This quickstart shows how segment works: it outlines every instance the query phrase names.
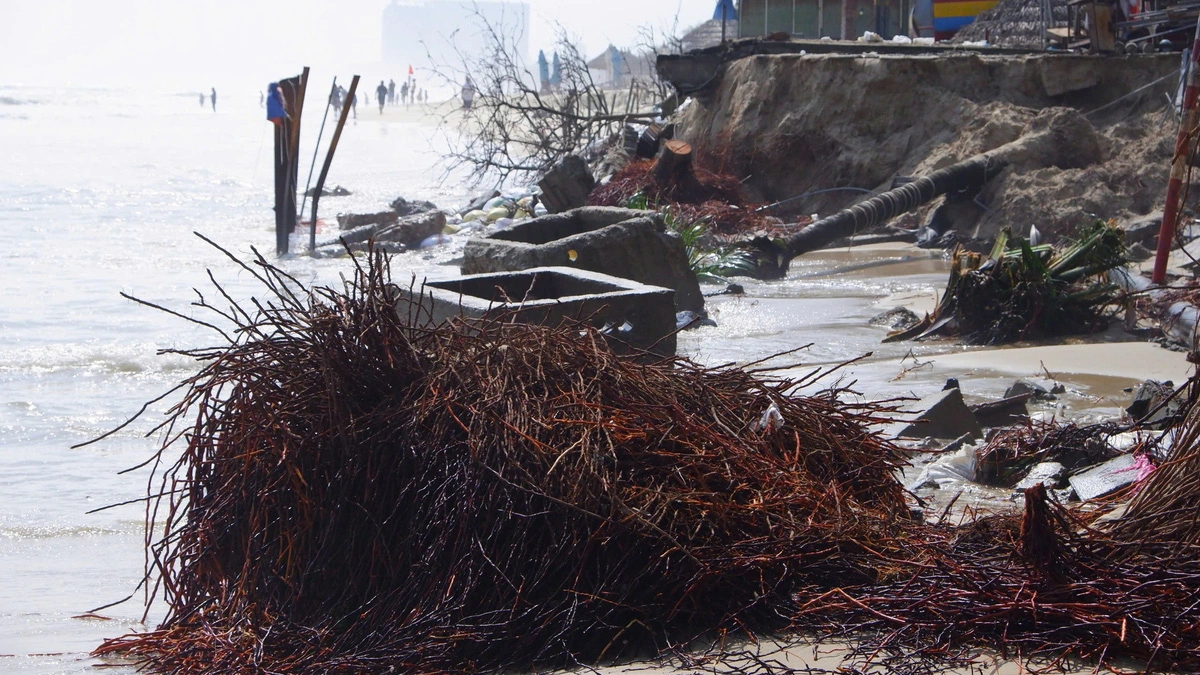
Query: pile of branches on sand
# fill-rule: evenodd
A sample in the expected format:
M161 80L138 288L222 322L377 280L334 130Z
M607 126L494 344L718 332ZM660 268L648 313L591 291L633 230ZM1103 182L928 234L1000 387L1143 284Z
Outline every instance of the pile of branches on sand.
M581 324L544 328L492 319L428 326L397 314L385 259L372 255L343 290L307 289L262 259L247 266L273 294L252 312L200 303L233 324L219 347L184 352L204 363L169 419L166 446L152 461L163 468L147 510L153 595L165 598L169 613L159 629L112 639L96 651L139 659L148 669L176 673L291 673L474 672L555 667L685 652L697 644L781 634L849 637L862 647L854 666L935 670L991 647L1022 658L1137 658L1156 664L1200 666L1200 555L1171 561L1141 555L1030 489L1024 516L985 518L960 527L925 525L914 519L895 471L905 455L871 431L888 410L850 402L842 389L800 396L815 380L775 379L740 367L707 368L679 358L649 363L612 352L601 335ZM184 446L171 464L172 440Z
M688 222L705 221L710 224L712 234L729 237L770 228L770 221L745 198L740 181L735 177L713 172L691 165L688 171L676 172L665 181L657 177L653 170L656 162L646 159L632 161L614 175L608 182L593 189L588 198L590 205L647 208L670 207Z

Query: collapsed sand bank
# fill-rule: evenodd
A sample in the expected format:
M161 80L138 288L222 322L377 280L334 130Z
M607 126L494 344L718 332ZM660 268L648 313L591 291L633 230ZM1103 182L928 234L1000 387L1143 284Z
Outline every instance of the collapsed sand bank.
M1086 116L1087 126L1069 141L1079 152L1057 157L1048 166L1014 165L987 186L978 202L955 216L960 233L987 240L1006 224L1023 233L1034 223L1047 235L1063 233L1093 217L1127 219L1148 213L1162 200L1172 144L1163 93L1174 89L1179 57L1170 54L1123 57L1058 56L868 56L792 54L745 58L726 64L718 82L678 114L678 135L691 141L708 168L746 177L745 185L759 201L772 202L816 190L846 187L886 190L896 177L922 174L1018 139L1041 109L1068 107ZM798 201L780 213L830 212L862 197L852 192L833 192ZM1162 81L1109 108L1099 109L1157 79ZM907 224L917 224L931 207L906 217Z

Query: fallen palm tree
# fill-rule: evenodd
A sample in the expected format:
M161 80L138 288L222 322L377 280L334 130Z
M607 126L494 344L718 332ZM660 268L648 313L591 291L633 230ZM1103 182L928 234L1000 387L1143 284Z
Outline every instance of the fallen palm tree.
M1115 226L1098 221L1083 232L1078 241L1059 250L1049 245L1035 246L1006 230L998 238L989 257L959 249L954 252L947 287L935 312L911 328L889 335L885 342L922 337L934 334L955 335L972 344L997 344L1038 337L1092 332L1106 325L1101 310L1118 300L1120 288L1101 276L1127 263L1121 231Z

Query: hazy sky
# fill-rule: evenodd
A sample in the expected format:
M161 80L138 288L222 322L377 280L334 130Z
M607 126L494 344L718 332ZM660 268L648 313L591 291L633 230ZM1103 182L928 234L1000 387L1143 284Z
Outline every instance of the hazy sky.
M314 71L355 69L367 76L380 59L380 19L387 0L0 0L0 84L34 84L159 85L178 82L181 90L189 91L216 85L258 81L297 71L302 64L314 67ZM551 46L555 21L580 38L589 55L597 55L609 42L627 46L637 42L639 25L668 30L677 20L680 30L711 17L715 0L667 0L659 3L640 0L531 0L530 50Z

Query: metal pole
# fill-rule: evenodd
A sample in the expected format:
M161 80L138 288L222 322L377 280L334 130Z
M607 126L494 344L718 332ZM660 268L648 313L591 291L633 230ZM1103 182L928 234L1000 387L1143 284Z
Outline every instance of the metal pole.
M1183 112L1182 120L1178 129L1175 150L1170 173L1163 216L1159 234L1155 262L1151 281L1155 284L1162 284L1165 280L1166 269L1170 251L1177 229L1177 222L1181 208L1180 195L1186 175L1190 149L1188 141L1200 118L1196 109L1197 99L1200 94L1200 68L1198 68L1198 54L1200 54L1200 16L1198 16L1197 31L1194 39L1182 104Z
M319 200L338 142L351 108L351 103L354 99L360 77L354 74L346 99L343 103L343 107L322 168L313 197L313 205L311 214L310 247L310 253L315 250L315 234Z

